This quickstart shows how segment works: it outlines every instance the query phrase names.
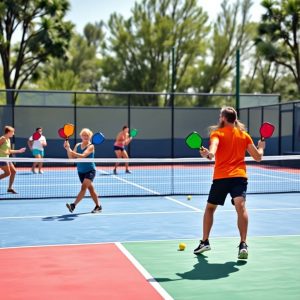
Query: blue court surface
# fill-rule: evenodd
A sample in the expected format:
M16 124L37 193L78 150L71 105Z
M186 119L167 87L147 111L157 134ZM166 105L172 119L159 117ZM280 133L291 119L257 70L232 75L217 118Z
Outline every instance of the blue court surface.
M163 197L156 196L140 198L102 198L103 213L94 215L88 212L93 208L91 199L85 198L79 205L75 214L68 213L65 206L65 199L29 200L5 200L0 202L1 250L17 249L21 252L24 247L40 246L44 249L48 249L50 245L73 245L77 246L95 244L104 245L108 243L121 243L127 248L131 255L135 257L150 276L163 291L161 299L198 299L198 291L194 288L188 292L180 293L181 287L187 281L191 284L198 280L200 285L206 275L196 276L191 282L189 277L179 282L165 279L165 272L178 264L174 274L180 273L184 261L192 270L195 263L195 256L192 251L201 236L203 211L207 196L193 196L191 200L187 200L185 196ZM249 254L248 265L243 266L243 272L260 272L260 265L257 261L263 261L266 269L266 259L270 260L269 264L270 272L282 272L278 261L282 256L291 260L283 265L289 270L282 274L291 286L290 294L284 293L286 299L298 299L295 295L300 293L299 275L298 254L300 243L300 213L299 194L276 194L274 195L249 195L247 199L250 218L249 233ZM228 200L226 205L217 211L211 238L211 242L214 247L204 258L213 265L220 267L211 269L210 265L204 264L205 270L197 269L190 274L201 274L207 269L208 279L213 280L224 280L231 277L227 275L220 279L214 272L223 274L223 263L227 266L229 256L233 264L237 259L238 232L236 226L236 213ZM259 275L255 275L258 281L264 280L265 286L260 295L268 295L267 290L272 287L274 293L281 296L273 299L279 299L284 295L276 289L284 279L280 278L268 286L268 280ZM177 244L184 241L188 246L183 256L178 257ZM253 292L244 298L237 297L241 295L233 287L233 294L228 295L228 299L250 299ZM73 250L62 254L67 262ZM219 293L214 299L219 299L224 292L221 284ZM12 264L10 276L18 278L18 272L14 273ZM15 299L13 293L7 293L6 299ZM211 287L205 292L209 295L215 290ZM151 270L161 260L160 268ZM111 250L107 250L106 256L113 256ZM139 248L144 246L148 248L139 253ZM99 273L104 266L99 261ZM105 288L113 289L115 282ZM164 255L167 248L168 254L164 261ZM142 292L137 292L137 300ZM254 294L257 299L262 299L258 295ZM52 257L46 254L45 259ZM275 250L281 245L280 251ZM252 269L256 261L255 270ZM49 289L54 287L50 284ZM256 280L253 285L257 284Z
M98 176L95 183L97 190L101 196L101 190L112 184L108 189L112 190L128 182L135 189L150 192L153 196L142 197L100 197L103 209L101 214L91 214L94 204L90 198L84 198L72 215L64 205L74 199L57 198L56 194L65 192L64 183L54 180L60 176L50 170L45 169L45 174L39 175L30 174L28 170L18 170L15 187L22 194L23 178L30 179L31 189L25 188L29 196L44 184L47 185L47 196L55 193L55 198L37 199L8 199L0 201L0 252L12 249L20 250L33 247L47 248L54 245L65 246L103 245L112 244L117 245L134 265L159 294L160 299L199 299L199 295L196 287L188 288L188 284L210 280L220 283L220 291L215 291L212 285L203 293L210 299L254 299L266 299L272 294L272 299L299 299L300 291L299 251L300 241L300 193L251 194L247 195L247 206L249 214L249 257L246 264L238 263L236 267L240 272L219 276L214 273L224 269L228 261L237 263L237 249L239 238L236 222L236 213L228 197L224 206L217 209L211 236L212 250L202 257L203 261L192 253L202 235L202 219L208 195L193 195L189 201L186 196L192 193L191 186L209 191L211 168L201 175L206 179L199 182L199 177L186 179L184 171L175 180L175 185L187 190L185 195L163 196L160 187L173 185L164 173L158 180L155 174L151 182L143 178L143 169L139 170L133 167L133 173L127 176L121 170L118 176L113 176L108 168L104 171L108 176ZM266 173L256 167L249 171L250 178L249 189L256 186L263 188L268 178L274 188L288 189L294 186L294 181L299 187L299 173L276 171ZM242 273L247 277L254 274L258 278L249 284L254 286L264 279L265 285L258 294L254 287L243 298L237 287L243 282ZM278 277L276 282L271 281L265 273L263 278L258 262L262 262L266 259L270 260L267 266L269 274L281 272L285 268L284 278ZM74 185L71 189L75 196L80 186L74 169L68 171ZM181 254L177 247L179 242L185 242L188 248ZM281 283L289 282L289 294L280 290ZM278 260L281 256L290 259L280 267ZM14 299L13 292L7 292L6 299ZM5 195L5 187L1 181L1 195ZM226 282L234 277L241 283ZM11 276L18 276L11 265ZM193 270L186 273L182 274L184 268ZM205 267L193 269L198 263ZM212 263L219 267L211 268ZM207 279L204 272L209 272ZM258 177L252 178L256 172ZM105 254L110 257L110 251ZM272 293L267 293L271 287ZM228 293L227 286L232 292ZM101 299L101 290L98 295Z
M66 199L28 200L4 200L0 202L0 225L2 229L0 235L1 247L13 247L24 246L111 242L141 241L146 240L168 240L200 238L202 231L202 216L206 201L206 196L193 196L192 200L188 201L185 196L167 197L123 198L102 198L103 213L99 214L90 214L93 207L92 199L84 198L76 209L76 213L70 214L65 206ZM250 217L249 236L300 235L300 204L299 194L276 194L272 195L248 195L247 202ZM236 213L228 198L224 207L218 208L212 233L212 237L234 237L238 235L236 224Z
M113 165L97 165L97 175L94 181L95 188L101 196L135 196L184 195L195 194L200 195L204 195L208 194L213 173L213 165L210 163L197 163L157 164L156 165L146 164L135 165L131 166L132 174L126 174L123 168L119 168L117 177L113 173ZM6 190L8 183L8 179L2 179L0 189L0 200L10 199L51 198L69 198L76 197L81 185L77 175L75 164L69 163L52 165L45 162L44 174L33 174L29 165L26 167L17 164L18 172L15 181L14 186L18 193L17 195L7 194ZM253 163L247 167L247 172L249 177L248 194L257 193L300 192L300 169L282 166L274 166L267 161L263 163Z

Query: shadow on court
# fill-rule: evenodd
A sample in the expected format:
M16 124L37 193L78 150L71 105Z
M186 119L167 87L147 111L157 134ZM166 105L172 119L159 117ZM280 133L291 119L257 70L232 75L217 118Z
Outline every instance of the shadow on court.
M42 218L43 221L72 221L79 217L79 216L89 214L91 213L79 213L77 214L69 214L57 216L51 216Z
M206 256L202 255L197 255L198 263L194 265L192 270L182 273L176 273L177 276L181 277L180 279L160 278L154 278L158 282L163 282L183 280L213 280L228 277L232 273L234 273L240 270L238 267L244 265L248 262L243 260L224 262L226 263L209 263Z
M36 176L36 175L40 176L43 174L34 174L31 172L20 172L16 174L18 175L16 176L20 176L27 175L25 176L29 175Z

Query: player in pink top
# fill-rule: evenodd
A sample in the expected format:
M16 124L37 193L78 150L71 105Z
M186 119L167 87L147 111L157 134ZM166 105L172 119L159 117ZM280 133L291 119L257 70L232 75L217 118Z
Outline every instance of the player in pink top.
M116 138L114 145L114 150L117 158L123 158L128 159L129 157L127 152L125 148L131 141L132 139L129 135L129 130L128 126L124 125L122 131L119 132ZM125 163L125 167L126 173L131 173L129 169L129 164L127 163ZM117 173L117 168L119 164L120 163L116 163L113 171L116 176Z

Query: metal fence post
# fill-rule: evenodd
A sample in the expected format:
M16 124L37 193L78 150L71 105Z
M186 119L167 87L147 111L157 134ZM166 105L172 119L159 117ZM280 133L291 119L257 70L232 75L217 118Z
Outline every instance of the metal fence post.
M75 127L74 138L74 142L76 146L77 140L77 94L78 93L74 92L74 123Z
M241 50L237 49L236 54L236 110L239 117L240 101L240 51Z
M127 105L127 113L128 125L127 125L129 128L130 130L131 126L131 94L128 94ZM131 146L129 142L128 149L128 153L130 157L131 155Z

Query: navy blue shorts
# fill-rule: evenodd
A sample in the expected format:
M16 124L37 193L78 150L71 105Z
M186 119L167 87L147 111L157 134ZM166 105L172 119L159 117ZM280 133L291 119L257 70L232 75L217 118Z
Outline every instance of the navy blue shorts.
M123 151L126 149L124 147L116 146L114 146L114 150L117 151Z
M83 183L84 179L88 179L92 181L94 180L96 174L96 170L94 169L91 170L85 173L78 173L79 178L81 182L82 183Z
M228 193L231 195L232 199L231 201L234 206L233 198L240 197L246 198L247 184L248 184L247 179L248 178L240 177L232 177L234 178L229 178L217 179L213 180L207 202L216 205L224 205L226 197Z
M0 167L3 167L8 165L8 163L4 161L0 161Z

